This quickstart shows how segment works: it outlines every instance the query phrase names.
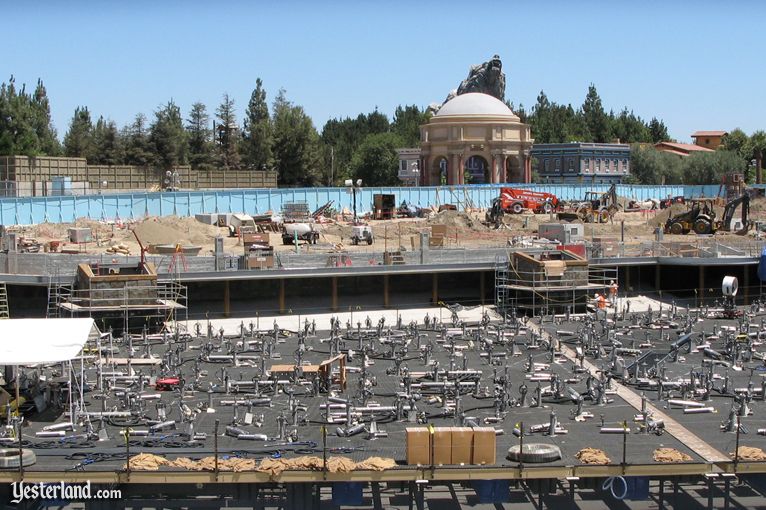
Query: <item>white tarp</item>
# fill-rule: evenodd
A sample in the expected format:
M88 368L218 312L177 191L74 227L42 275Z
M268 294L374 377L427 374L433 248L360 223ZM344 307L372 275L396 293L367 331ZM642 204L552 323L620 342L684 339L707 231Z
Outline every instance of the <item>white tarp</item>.
M99 334L92 318L52 318L50 319L12 319L0 320L0 365L24 365L52 363L70 360L77 357L91 334Z

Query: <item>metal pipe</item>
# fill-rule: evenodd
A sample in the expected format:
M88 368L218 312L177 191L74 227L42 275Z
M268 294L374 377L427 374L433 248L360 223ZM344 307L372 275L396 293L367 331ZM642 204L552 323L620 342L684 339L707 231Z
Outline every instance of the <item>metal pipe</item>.
M688 408L683 410L684 414L698 414L711 413L715 412L715 408L711 407L696 407L694 408Z

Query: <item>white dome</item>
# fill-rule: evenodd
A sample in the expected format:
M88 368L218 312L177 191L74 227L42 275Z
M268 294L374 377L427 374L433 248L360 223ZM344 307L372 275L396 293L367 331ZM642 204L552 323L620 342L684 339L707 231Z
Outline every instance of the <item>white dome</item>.
M436 114L435 117L457 116L496 116L518 118L506 104L498 99L490 95L481 93L466 93L455 97L443 105Z

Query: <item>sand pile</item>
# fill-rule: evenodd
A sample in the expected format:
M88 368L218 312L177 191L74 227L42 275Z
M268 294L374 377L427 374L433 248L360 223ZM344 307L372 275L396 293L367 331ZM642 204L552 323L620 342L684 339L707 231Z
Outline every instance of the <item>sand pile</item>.
M314 456L303 456L289 459L283 458L276 459L264 458L259 464L256 459L228 458L218 457L218 471L231 471L235 472L254 471L267 473L273 478L278 477L284 470L324 470L324 463L322 458ZM214 471L216 463L214 457L206 457L198 460L182 457L174 460L170 460L154 454L143 453L130 457L130 468L134 471L157 471L161 467L165 467L195 471ZM343 473L358 470L365 470L380 471L394 467L396 463L392 458L370 457L358 463L346 457L332 456L327 459L326 468L329 473ZM123 469L127 469L127 462Z
M692 460L690 456L675 449L671 448L659 448L653 451L653 458L655 462L666 463L673 463L688 462Z
M738 452L737 459L741 461L762 461L766 460L766 453L760 448L750 447L744 446L740 446L737 451ZM732 459L736 458L734 452L731 452L730 455Z
M594 465L606 465L612 461L603 450L592 448L584 448L577 453L576 456L583 464Z
M489 229L479 221L468 214L464 212L449 210L445 210L430 217L427 221L428 225L438 224L442 224L450 228L461 230L480 231L484 231Z

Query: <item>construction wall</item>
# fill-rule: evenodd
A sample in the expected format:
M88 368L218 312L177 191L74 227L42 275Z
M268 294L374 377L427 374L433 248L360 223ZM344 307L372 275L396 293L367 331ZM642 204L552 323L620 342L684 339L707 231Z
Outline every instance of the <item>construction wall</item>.
M82 217L99 220L120 219L137 219L147 216L177 215L184 216L207 213L244 213L254 215L282 211L283 205L289 202L306 202L311 212L330 201L336 209L353 210L353 198L346 188L296 188L250 189L241 188L233 190L181 191L177 192L92 194L83 196L9 198L0 200L0 224L8 225L41 223L46 221L70 222ZM397 205L404 201L422 207L438 206L442 204L454 204L461 210L468 208L487 208L498 194L502 185L470 185L443 187L408 187L362 188L357 194L357 208L360 213L371 212L374 194L393 194ZM678 196L696 197L702 194L708 197L717 195L718 186L641 186L619 185L616 192L621 196L635 196L640 200L652 197ZM552 192L564 200L580 199L587 190L605 193L610 186L523 185L527 189Z
M142 167L127 165L88 165L85 158L8 156L2 156L0 160L0 196L12 197L64 195L75 195L123 191L159 191L164 188L165 171L152 167ZM221 170L205 171L192 169L188 166L179 166L174 168L180 179L180 189L273 188L277 186L277 175L276 171ZM55 189L62 189L52 183L68 177L62 193L54 192Z

